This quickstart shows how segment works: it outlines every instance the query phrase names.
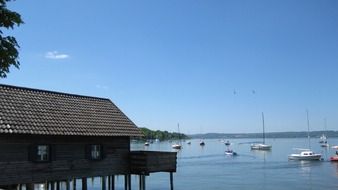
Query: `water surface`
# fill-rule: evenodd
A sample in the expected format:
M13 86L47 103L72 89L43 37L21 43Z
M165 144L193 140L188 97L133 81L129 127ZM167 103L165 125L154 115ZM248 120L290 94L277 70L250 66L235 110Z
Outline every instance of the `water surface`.
M273 189L277 190L296 189L338 189L338 163L329 162L328 158L333 155L335 150L328 148L321 148L316 138L311 140L311 147L314 151L323 155L323 161L288 161L287 156L294 152L293 148L308 148L308 142L306 138L301 139L267 139L267 143L272 145L272 151L251 151L249 142L258 141L261 139L228 139L232 143L231 148L239 154L237 157L231 157L224 154L226 147L220 140L215 139L205 140L206 145L202 148L199 144L199 140L192 140L190 145L183 142L183 149L178 152L178 159L177 172L174 176L175 190L182 190L191 189L195 190L218 189L248 189L252 190ZM169 185L169 174L164 173L150 175L147 179L147 189L152 190L168 189ZM173 151L169 142L153 143L148 147L144 147L143 144L132 144L132 150L154 150ZM338 144L338 139L329 139L330 144ZM137 178L132 179L137 182Z

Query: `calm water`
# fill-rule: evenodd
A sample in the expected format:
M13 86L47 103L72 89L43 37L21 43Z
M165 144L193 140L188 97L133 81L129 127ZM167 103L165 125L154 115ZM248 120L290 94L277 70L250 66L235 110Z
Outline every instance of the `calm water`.
M313 139L311 144L313 151L324 154L324 161L314 161L310 162L294 161L288 161L287 155L294 152L292 148L308 148L308 142L306 138L302 139L267 139L267 143L272 144L272 151L251 151L250 146L247 142L257 141L260 139L230 139L232 149L239 154L237 157L231 157L224 155L225 145L218 140L205 140L206 145L202 148L199 144L199 140L192 140L190 145L183 143L183 149L178 152L178 165L177 172L174 176L174 184L176 190L218 190L222 189L227 190L231 189L252 190L272 189L276 190L297 189L322 189L338 189L338 163L332 163L327 161L329 156L334 154L334 150L320 147L317 139ZM165 173L153 174L147 177L146 186L147 190L158 190L169 189L169 174ZM153 150L172 151L170 142L153 143L146 148L141 144L132 144L132 150ZM132 177L133 183L133 189L138 189L138 177ZM123 189L123 179L121 176L116 189ZM330 144L338 145L338 139L329 139Z

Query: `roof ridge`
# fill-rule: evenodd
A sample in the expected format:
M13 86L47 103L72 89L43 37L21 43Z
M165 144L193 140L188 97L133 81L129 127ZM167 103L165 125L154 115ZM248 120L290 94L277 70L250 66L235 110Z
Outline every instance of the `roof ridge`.
M34 88L24 87L11 85L5 84L1 84L0 82L0 87L4 87L24 90L29 91L33 91L43 93L48 93L61 95L68 96L78 97L82 98L95 99L103 100L112 102L109 98L105 98L92 96L82 95L69 93L63 92L54 91L50 90L46 90Z

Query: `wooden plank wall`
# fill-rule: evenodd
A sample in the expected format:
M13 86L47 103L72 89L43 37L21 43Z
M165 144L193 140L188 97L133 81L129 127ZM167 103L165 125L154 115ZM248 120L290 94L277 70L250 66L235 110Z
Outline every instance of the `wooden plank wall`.
M16 184L23 183L35 183L47 181L64 180L74 178L112 175L125 174L129 174L129 162L130 142L129 137L94 137L64 136L13 135L9 134L7 135L0 135L0 172L0 185ZM55 148L55 156L51 162L47 163L36 163L29 161L29 146L33 144L48 144ZM98 161L93 161L85 158L85 147L89 144L103 144L105 159Z
M176 152L172 152L150 151L132 151L130 152L130 156L131 172L134 174L145 174L147 175L154 172L176 172L177 158L177 154Z

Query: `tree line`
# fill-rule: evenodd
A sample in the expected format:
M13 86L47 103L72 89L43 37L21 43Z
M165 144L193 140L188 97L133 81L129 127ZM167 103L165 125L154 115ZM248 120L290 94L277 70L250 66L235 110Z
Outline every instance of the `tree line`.
M182 133L172 132L156 130L156 131L148 129L149 128L140 128L144 136L143 138L146 139L159 139L160 141L169 140L183 139L187 139L188 137L188 136Z

